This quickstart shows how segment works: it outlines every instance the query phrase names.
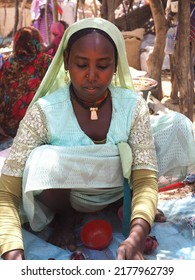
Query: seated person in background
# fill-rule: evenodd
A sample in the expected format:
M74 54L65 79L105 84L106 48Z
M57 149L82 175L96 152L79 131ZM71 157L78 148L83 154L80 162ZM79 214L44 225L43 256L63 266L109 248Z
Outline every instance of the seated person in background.
M110 22L100 18L88 18L72 24L65 32L58 50L46 75L20 124L18 131L3 167L0 178L0 253L3 259L24 259L25 255L22 238L19 211L21 196L24 211L31 227L35 231L40 231L54 220L54 229L48 241L57 246L71 250L76 250L76 243L74 231L79 213L93 213L116 203L125 197L129 205L123 215L128 216L131 210L131 219L127 223L128 228L123 241L119 246L116 253L117 259L143 260L143 251L145 247L145 241L149 233L155 217L158 194L157 169L156 153L150 123L149 109L144 99L134 91L125 50L125 44L121 33L115 25ZM129 195L124 195L123 183L125 178L129 180L132 190L132 201ZM69 82L63 76L71 77ZM126 190L130 191L128 184Z
M61 41L63 35L65 30L68 28L68 24L64 21L61 20L57 22L53 22L51 25L50 34L50 44L44 48L44 52L50 54L53 58L55 54Z
M52 60L51 56L42 52L43 46L43 41L40 32L33 27L24 27L19 29L15 35L13 45L13 54L9 56L0 69L0 128L1 134L6 140L6 135L13 137L15 136L20 122L24 116L28 107L48 68Z

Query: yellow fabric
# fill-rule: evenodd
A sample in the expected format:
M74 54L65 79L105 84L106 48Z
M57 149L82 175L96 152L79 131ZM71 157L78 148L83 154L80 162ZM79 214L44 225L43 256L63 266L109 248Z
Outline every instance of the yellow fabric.
M21 194L22 179L17 177L13 177L1 174L0 179L0 255L2 255L6 252L16 249L23 249L23 245L21 229L21 225L19 215L19 206L20 202Z
M132 213L131 216L131 221L136 218L141 218L147 221L151 227L154 220L155 215L157 206L158 194L158 184L157 173L154 171L145 169L132 171L132 176L131 176L132 154L130 146L126 142L118 143L118 147L121 159L122 164L123 176L128 179L131 177L131 183L133 187L132 210L131 208Z
M131 180L133 188L132 208L131 221L135 219L136 218L141 218L145 220L152 226L156 212L158 199L158 184L157 175L155 171L147 170L134 170L136 171L132 171L132 175Z

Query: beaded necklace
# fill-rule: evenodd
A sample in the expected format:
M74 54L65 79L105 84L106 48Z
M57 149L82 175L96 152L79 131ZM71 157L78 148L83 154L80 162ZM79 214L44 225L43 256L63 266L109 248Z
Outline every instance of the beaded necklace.
M74 91L72 84L70 86L70 93L72 96L77 102L79 104L85 109L89 110L91 114L90 119L93 120L97 120L98 118L97 112L99 108L101 108L105 103L109 95L109 90L107 90L103 97L99 100L95 102L92 103L84 101L78 97Z

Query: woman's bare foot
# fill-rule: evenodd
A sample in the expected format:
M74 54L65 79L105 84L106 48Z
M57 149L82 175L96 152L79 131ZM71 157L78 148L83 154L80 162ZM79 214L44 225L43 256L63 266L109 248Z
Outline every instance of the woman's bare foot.
M68 249L73 252L76 248L76 243L74 231L75 225L79 222L78 218L82 215L75 211L72 207L70 203L70 189L47 189L42 192L37 198L39 201L45 205L55 213L56 213L55 217L51 224L53 227L53 231L49 238L48 237L48 242L53 244L64 249Z
M157 209L154 221L155 222L163 223L166 222L166 218L163 212L159 209Z
M78 215L74 210L68 217L66 216L61 215L57 214L54 219L54 229L48 240L48 242L49 242L54 245L60 247L64 249L67 249L71 251L75 251L77 248L76 244L76 240L74 232L74 229L78 220Z

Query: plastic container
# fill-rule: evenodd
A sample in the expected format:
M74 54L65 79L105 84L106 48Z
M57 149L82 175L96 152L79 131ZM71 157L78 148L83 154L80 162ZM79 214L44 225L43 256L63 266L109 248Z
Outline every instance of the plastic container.
M168 32L167 30L166 39L165 50L164 50L166 54L173 54L174 52L176 43L177 29L176 27L172 27L170 28L169 28Z
M105 220L101 219L96 219L86 223L83 227L80 234L81 240L85 246L89 248L89 249L98 250L102 250L106 248L110 243L112 239L112 227L110 223Z

